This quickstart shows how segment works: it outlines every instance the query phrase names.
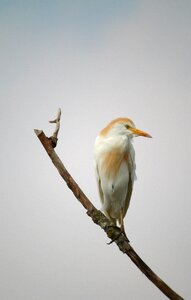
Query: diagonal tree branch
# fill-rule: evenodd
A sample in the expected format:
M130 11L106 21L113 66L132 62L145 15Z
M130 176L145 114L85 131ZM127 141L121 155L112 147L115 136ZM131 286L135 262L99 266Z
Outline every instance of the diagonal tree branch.
M120 234L121 230L117 227L112 225L111 221L99 210L97 210L91 202L83 192L67 170L58 156L54 150L56 146L57 142L57 136L59 131L60 125L60 120L61 112L60 108L57 117L54 121L51 121L51 123L56 123L56 128L53 134L49 139L42 130L34 129L35 133L52 161L52 162L57 169L61 176L64 180L75 196L87 211L88 216L92 218L93 222L100 226L106 233L108 237L112 239L117 245L122 252L128 256L134 263L146 276L151 282L160 289L162 293L170 299L175 300L182 300L184 299L174 291L159 277L151 270L135 251L124 234Z

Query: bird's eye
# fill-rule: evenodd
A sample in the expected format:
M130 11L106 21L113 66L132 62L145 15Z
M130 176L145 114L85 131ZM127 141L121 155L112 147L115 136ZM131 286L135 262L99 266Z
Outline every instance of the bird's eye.
M126 129L129 129L131 127L129 125L125 125Z

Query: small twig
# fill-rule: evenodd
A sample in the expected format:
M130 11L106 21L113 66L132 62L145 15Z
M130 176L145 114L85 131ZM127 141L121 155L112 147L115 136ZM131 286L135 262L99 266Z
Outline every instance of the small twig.
M55 119L51 121L48 122L51 123L56 123L56 127L55 130L50 138L52 142L52 146L55 148L57 144L58 139L57 136L58 138L58 134L60 127L60 122L61 114L61 110L59 107L58 111L56 119Z
M83 192L66 169L62 162L54 150L53 139L57 138L58 133L60 125L60 121L61 111L59 110L58 114L57 119L50 123L56 123L57 125L56 129L51 138L46 137L46 136L42 130L34 130L37 136L57 169L61 176L65 181L68 186L72 191L75 196L84 207L87 211L87 214L92 218L93 222L100 226L106 233L108 237L112 239L117 245L122 252L129 256L129 257L134 263L147 277L151 282L160 289L162 293L166 295L169 299L174 300L182 300L184 299L174 291L161 279L150 269L135 251L129 243L127 238L124 235L120 234L120 228L112 226L111 222L101 211L97 210L91 202Z

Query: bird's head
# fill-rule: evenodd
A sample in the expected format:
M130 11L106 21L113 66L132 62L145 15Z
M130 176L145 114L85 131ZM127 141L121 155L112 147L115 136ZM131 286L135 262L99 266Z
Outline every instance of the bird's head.
M112 121L102 130L100 134L103 136L123 135L125 135L131 138L135 137L140 136L151 138L151 135L143 131L136 128L134 123L133 122L133 121L128 118L117 118Z

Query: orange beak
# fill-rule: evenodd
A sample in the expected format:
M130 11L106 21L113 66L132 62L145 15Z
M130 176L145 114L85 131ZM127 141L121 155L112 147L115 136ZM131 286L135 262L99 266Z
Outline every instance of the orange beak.
M136 128L131 128L129 129L133 132L132 133L138 136L149 137L147 138L152 138L152 136L147 133Z

